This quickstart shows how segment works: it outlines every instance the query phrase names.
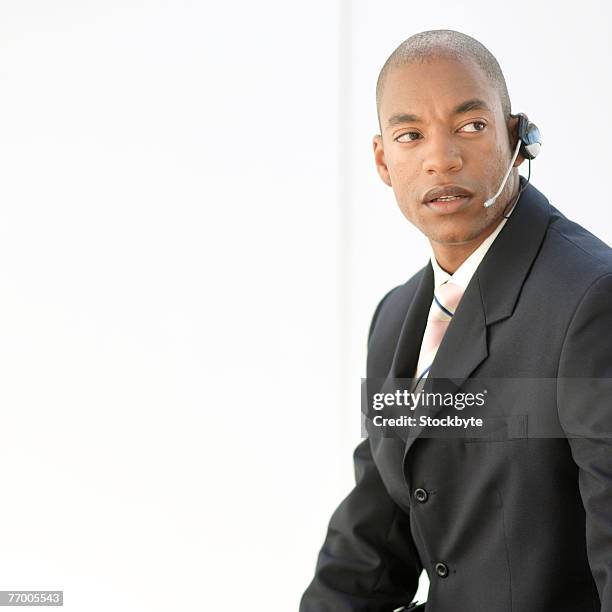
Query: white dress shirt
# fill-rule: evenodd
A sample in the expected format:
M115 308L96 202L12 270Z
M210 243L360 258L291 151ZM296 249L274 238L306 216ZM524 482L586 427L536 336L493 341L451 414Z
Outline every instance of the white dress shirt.
M484 258L488 250L496 238L503 228L507 220L514 210L516 205L516 201L509 213L501 220L496 228L479 246L459 267L452 275L441 268L437 261L430 242L430 259L434 274L434 291L441 285L447 281L451 281L460 286L465 290L479 265ZM422 370L430 364L422 362L426 356L420 352L414 376L416 378ZM438 308L432 297L432 304L430 308L430 315L432 310ZM432 358L428 357L431 362Z

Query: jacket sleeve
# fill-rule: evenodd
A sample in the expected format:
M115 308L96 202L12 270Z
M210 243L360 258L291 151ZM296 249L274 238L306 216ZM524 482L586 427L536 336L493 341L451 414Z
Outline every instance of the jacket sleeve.
M586 535L588 559L601 603L601 612L612 612L612 273L601 276L593 282L578 304L566 334L560 360L557 384L559 418L569 442L573 458L578 467L578 483L586 515Z
M318 556L314 577L301 599L299 612L388 612L410 603L416 591L422 567L411 534L409 517L388 494L371 454L370 442L367 437L356 448L353 455L356 485L332 515L325 540ZM370 329L370 337L372 331L384 297L376 310Z

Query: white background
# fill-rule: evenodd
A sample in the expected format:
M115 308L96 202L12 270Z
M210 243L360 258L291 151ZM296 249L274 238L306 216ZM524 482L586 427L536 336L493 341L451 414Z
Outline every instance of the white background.
M507 78L514 112L525 111L541 129L545 147L532 166L532 182L564 213L611 243L610 149L612 93L611 5L602 1L528 3L529 9L479 2L322 1L305 3L120 0L0 0L0 465L0 589L64 589L67 611L294 610L310 579L331 512L352 487L351 451L360 442L359 383L364 374L367 328L379 298L427 263L427 241L399 213L391 191L377 178L370 139L377 129L374 90L379 68L400 41L423 29L453 28L477 37L496 55Z

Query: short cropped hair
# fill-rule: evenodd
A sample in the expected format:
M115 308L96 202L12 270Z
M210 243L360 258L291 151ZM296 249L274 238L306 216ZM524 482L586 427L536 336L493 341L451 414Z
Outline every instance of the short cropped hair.
M386 61L379 74L376 87L376 97L377 113L380 127L380 108L385 82L388 74L393 68L419 61L421 62L440 57L462 60L470 58L477 63L498 93L500 98L504 119L509 119L511 112L511 104L505 79L499 64L490 51L481 43L475 39L463 33L452 30L431 30L415 34L404 41L395 49Z

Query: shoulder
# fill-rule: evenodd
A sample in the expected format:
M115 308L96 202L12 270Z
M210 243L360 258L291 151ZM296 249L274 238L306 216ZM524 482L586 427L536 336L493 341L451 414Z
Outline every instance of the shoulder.
M544 236L537 254L533 262L527 283L538 288L537 292L544 298L554 301L562 311L568 314L572 312L591 288L601 279L609 279L612 272L612 249L602 240L593 233L578 223L568 218L550 203L550 214Z
M563 281L572 283L578 281L589 283L601 276L612 273L612 248L591 232L579 224L569 219L552 205L550 221L542 247L542 254L547 264L555 269Z
M379 321L383 319L387 321L391 320L391 324L394 319L397 325L402 323L408 307L416 292L425 272L430 265L429 262L405 282L387 291L379 301L371 320L368 335L368 344Z

